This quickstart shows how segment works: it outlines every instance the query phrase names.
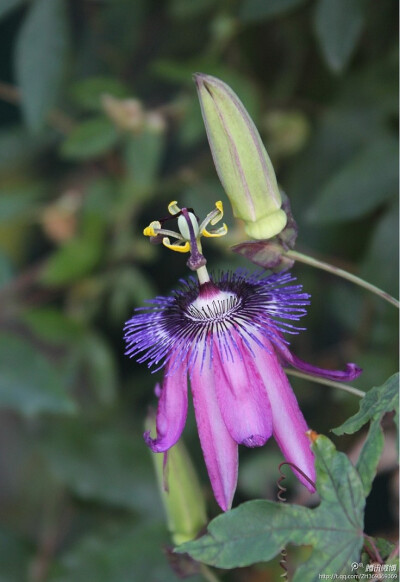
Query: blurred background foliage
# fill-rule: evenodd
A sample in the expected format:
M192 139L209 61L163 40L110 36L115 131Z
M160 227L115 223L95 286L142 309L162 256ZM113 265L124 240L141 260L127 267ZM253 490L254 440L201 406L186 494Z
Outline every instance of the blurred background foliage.
M187 272L185 257L151 245L141 235L144 225L166 214L166 204L174 199L204 215L224 195L211 160L192 76L197 71L219 76L237 92L258 126L299 225L298 249L348 269L396 296L397 292L398 68L397 0L10 0L0 0L0 416L0 582L165 581L178 579L167 561L168 536L150 457L141 436L148 405L155 404L154 383L161 378L123 356L122 327L135 308L156 294L167 294ZM292 270L314 298L306 322L307 330L292 341L297 354L319 366L338 367L353 360L365 369L356 386L366 390L381 383L397 369L397 320L394 308L353 285L298 264ZM292 383L311 427L326 434L359 408L355 397L292 377ZM387 422L387 445L367 510L367 532L395 538L395 456L390 418ZM237 503L256 496L275 499L280 457L272 442L261 450L242 450ZM207 242L205 251L212 270L246 264L228 246L245 239L242 225L234 223L225 200L230 231L226 239ZM216 514L191 414L184 436L199 473L211 516ZM276 563L225 573L224 580L269 581L280 572ZM361 436L334 438L338 446L353 456ZM293 499L301 500L301 493L288 477ZM303 559L305 549L293 551L292 559Z

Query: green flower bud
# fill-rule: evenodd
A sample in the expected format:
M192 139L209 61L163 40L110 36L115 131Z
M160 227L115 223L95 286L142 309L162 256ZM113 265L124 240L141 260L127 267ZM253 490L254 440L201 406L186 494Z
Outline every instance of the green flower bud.
M287 219L285 212L281 208L282 201L273 167L256 128L245 108L237 96L228 85L214 77L198 73L194 76L196 83L205 126L215 165L221 182L232 205L234 215L244 220L246 233L253 239L267 239L279 234L285 227Z
M161 494L166 513L168 529L176 546L195 538L207 523L205 501L197 475L188 453L181 438L167 453L151 453ZM146 429L155 432L155 418L151 413L146 420Z

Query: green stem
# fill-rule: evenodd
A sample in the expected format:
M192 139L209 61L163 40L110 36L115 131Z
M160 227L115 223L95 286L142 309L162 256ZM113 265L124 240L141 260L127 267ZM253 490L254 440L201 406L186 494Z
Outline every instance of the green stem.
M308 380L321 384L333 387L353 394L358 396L362 398L366 393L354 387L334 381L310 375L296 370L285 368L285 373L293 376Z
M343 278L370 291L398 308L400 307L400 302L389 294L379 288L348 272L332 265L296 251L290 250L282 254L287 257L295 260L326 271Z
M200 569L200 571L202 575L207 582L220 582L219 579L209 567L204 564L201 564Z

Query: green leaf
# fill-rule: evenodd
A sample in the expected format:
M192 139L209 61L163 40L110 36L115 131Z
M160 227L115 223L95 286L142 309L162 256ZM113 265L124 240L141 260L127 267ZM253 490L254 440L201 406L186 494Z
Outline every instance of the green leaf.
M101 42L102 46L107 47L111 50L114 59L112 63L113 71L121 72L121 75L126 75L126 67L132 67L132 56L136 51L137 44L141 41L146 24L145 18L149 9L149 5L147 0L117 0L108 0L103 6L98 15L98 25L102 32L100 41L95 36L94 41Z
M81 499L95 501L153 516L162 515L162 508L153 474L150 456L145 444L136 434L130 434L104 425L90 424L75 420L60 424L44 437L41 449L52 473L62 483Z
M399 247L398 243L399 237L398 206L396 201L380 218L375 227L364 258L361 265L360 276L364 279L376 285L394 296L398 296L399 288L399 282L398 273L396 268L388 268L388 265L398 265Z
M13 268L11 263L8 257L0 250L0 288L10 282L13 276Z
M126 86L118 80L112 77L92 77L76 82L72 87L69 92L74 103L85 110L92 111L97 111L102 110L101 98L103 94L107 94L117 98L125 98L129 96L129 92Z
M214 0L196 0L196 2L187 2L187 0L172 0L169 5L169 11L173 19L190 19L199 17L203 14L210 11L215 5Z
M91 385L100 403L106 406L110 405L115 401L117 393L117 375L115 361L110 347L104 339L98 334L91 333L85 335L78 344L79 358L85 364Z
M162 154L163 154L164 138L162 133L147 131L143 131L142 133L130 136L127 140L124 149L124 155L128 173L132 181L134 187L138 188L142 191L147 192L152 186L156 180Z
M34 184L31 183L17 186L5 187L0 188L0 223L7 222L14 220L30 218L33 219L35 210L39 207L38 202L44 193L44 189L42 185Z
M327 63L332 70L336 72L340 72L344 69L355 49L361 34L365 17L365 10L366 4L365 0L319 0L316 10L315 17L315 24L316 32L321 48L323 54Z
M365 498L367 497L371 490L373 480L376 474L379 461L384 445L384 437L380 422L380 418L376 418L371 424L367 437L356 464L357 469L363 484Z
M398 391L399 383L399 375L397 372L387 380L382 386L374 387L361 399L359 411L353 416L348 419L341 425L332 431L337 435L352 434L359 430L362 426L371 420L379 419L380 421L385 413L395 411L395 415L394 419L398 427L399 395Z
M178 578L168 564L166 554L161 550L168 542L168 537L163 527L157 524L136 524L125 519L125 523L114 523L85 535L76 541L74 545L64 553L58 566L58 571L46 579L51 582L130 582L147 580L153 582L176 582ZM189 579L194 582L202 582L203 579L197 576Z
M115 203L115 194L117 186L113 179L102 177L95 179L86 186L84 194L83 210L86 215L94 215L100 219L103 223L108 223L112 220Z
M74 239L66 243L56 251L48 260L41 274L40 278L41 284L52 286L63 285L79 279L89 274L97 264L100 259L102 252L102 246L97 238L90 238L86 236Z
M30 161L46 147L50 141L50 137L49 133L32 134L21 127L12 127L0 131L0 171L9 170L22 165Z
M28 541L16 536L12 531L7 531L4 527L0 531L0 565L1 571L0 578L1 582L15 582L19 580L25 580L32 560L34 558L32 546Z
M362 484L357 472L345 454L337 452L331 442L325 436L319 436L314 443L313 448L316 457L317 479L317 489L321 498L321 505L314 510L295 505L274 503L270 501L250 501L214 519L209 525L208 534L195 541L184 544L174 551L180 553L187 552L194 559L222 568L240 567L272 559L288 543L299 545L312 545L313 549L310 559L296 571L293 582L318 582L320 574L348 574L352 561L358 561L363 541L363 512L365 503Z
M239 16L241 20L249 22L272 18L278 16L283 15L287 12L300 6L305 3L306 0L244 0L241 6Z
M373 211L395 195L397 191L399 174L398 169L398 146L397 141L390 137L386 136L373 142L354 156L339 169L335 173L322 188L318 198L307 214L307 218L314 223L323 224L352 220L360 218Z
M387 540L383 538L372 538L374 543L375 547L372 547L370 540L371 538L367 537L365 540L364 550L368 548L370 555L366 552L365 559L369 562L371 553L373 556L375 553L375 549L377 549L382 559L386 562L390 554L396 550L396 544Z
M110 295L109 302L109 311L112 321L116 322L120 322L127 319L134 307L143 305L144 301L156 295L156 290L150 278L141 270L131 265L129 268L120 268L112 271L105 280Z
M85 160L95 158L104 154L110 150L116 145L119 135L113 123L108 119L102 116L82 122L74 128L62 144L60 150L61 156L67 159L76 160Z
M22 312L20 316L24 324L28 325L33 333L43 341L56 346L63 346L76 344L82 336L84 329L81 324L54 307L46 307L40 308L36 307L33 309L28 309Z
M36 131L41 128L49 111L54 104L62 80L65 61L68 50L68 31L66 7L64 0L36 0L31 6L18 34L15 57L15 63L17 83L21 94L21 105L24 116L29 127Z
M16 336L3 333L0 336L0 408L9 408L28 416L44 413L67 414L76 412L76 406L63 387L62 380L56 368L52 366L48 359L30 343Z
M26 0L2 0L1 4L0 5L0 19L1 19L14 9L15 9L25 3L26 3Z

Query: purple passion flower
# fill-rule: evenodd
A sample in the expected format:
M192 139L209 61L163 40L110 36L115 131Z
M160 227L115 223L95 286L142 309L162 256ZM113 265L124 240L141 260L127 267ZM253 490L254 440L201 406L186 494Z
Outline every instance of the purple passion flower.
M313 375L335 380L354 380L362 371L354 364L348 364L345 371L329 371L306 364L291 353L283 333L297 333L301 329L292 324L305 315L310 296L302 291L301 285L292 285L295 280L289 273L267 275L263 273L251 274L239 271L209 278L199 245L193 250L197 238L196 229L201 235L204 225L199 226L193 212L175 207L175 215L181 212L189 229L180 227L181 237L189 239L192 269L197 271L199 278L181 282L181 288L168 297L158 297L148 301L148 306L137 309L135 314L125 325L126 354L156 369L165 368L164 382L159 397L156 422L157 434L153 439L147 431L143 437L151 450L158 453L167 451L179 440L186 421L188 402L187 388L189 376L201 447L216 500L224 511L230 509L237 482L239 443L248 447L260 447L273 435L287 461L293 464L315 483L314 458L307 435L308 428L282 366L289 365ZM152 223L148 236L161 237L168 232ZM314 488L302 474L293 469L298 479L313 493ZM186 243L179 239L178 246ZM168 239L166 246L173 248Z

